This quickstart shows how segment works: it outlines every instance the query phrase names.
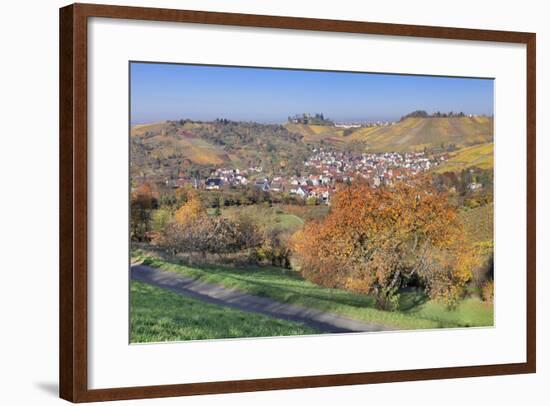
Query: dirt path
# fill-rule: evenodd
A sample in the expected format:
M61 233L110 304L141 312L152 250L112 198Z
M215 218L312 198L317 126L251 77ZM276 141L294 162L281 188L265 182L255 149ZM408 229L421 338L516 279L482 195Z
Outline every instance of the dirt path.
M351 319L337 314L290 304L283 303L267 298L253 295L242 291L200 281L171 272L158 269L143 265L132 265L131 270L131 279L172 291L176 293L193 297L209 303L226 306L249 312L254 312L277 318L300 322L317 329L324 333L359 332L367 332L393 330L390 327Z

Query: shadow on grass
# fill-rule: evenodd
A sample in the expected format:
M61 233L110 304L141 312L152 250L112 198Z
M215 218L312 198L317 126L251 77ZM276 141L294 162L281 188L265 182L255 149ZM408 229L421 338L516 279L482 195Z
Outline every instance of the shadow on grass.
M269 297L286 302L293 297L309 299L325 303L327 309L333 308L337 305L365 308L375 308L375 299L369 296L356 294L338 289L324 288L311 284L302 278L296 271L270 266L252 265L232 266L205 264L191 264L163 255L158 263L155 258L148 257L143 260L143 264L155 267L162 266L162 262L178 266L184 266L202 271L206 274L214 274L235 282L238 290L239 285L247 285L249 292L259 296ZM294 281L299 286L292 286ZM198 276L199 280L204 277ZM284 280L280 281L283 275Z
M428 302L429 298L425 293L416 289L408 289L400 292L399 305L399 311L407 313L411 313L418 312L421 306L427 302Z
M192 263L165 254L154 249L155 255L151 256L144 252L140 255L136 253L136 257L140 256L140 260L146 265L167 270L179 271L173 267L181 266L186 267L180 270L189 277L246 291L251 294L270 298L284 303L294 303L342 314L355 314L364 319L367 315L361 310L388 313L387 316L372 314L368 313L368 319L372 317L382 317L383 322L405 323L401 317L410 318L411 325L420 324L424 322L433 323L431 328L469 327L477 324L472 322L462 309L449 311L441 304L433 303L428 296L420 288L406 288L401 291L398 309L394 312L385 312L376 308L373 296L362 295L341 289L334 289L322 287L304 280L298 272L292 270L263 265L240 264Z

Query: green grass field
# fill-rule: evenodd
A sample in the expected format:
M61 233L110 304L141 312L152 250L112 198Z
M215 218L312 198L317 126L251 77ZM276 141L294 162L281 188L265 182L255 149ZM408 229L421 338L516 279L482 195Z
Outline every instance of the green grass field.
M493 326L493 307L474 297L466 299L459 304L455 310L449 310L442 304L429 300L421 293L414 291L402 292L400 310L393 312L379 310L374 308L374 299L366 295L360 295L345 290L325 288L304 280L295 271L273 267L260 267L232 268L220 266L192 267L168 262L154 257L141 255L135 258L150 266L178 273L205 281L243 290L256 295L268 297L280 301L337 313L353 318L403 329L420 329L477 326Z
M304 223L304 221L299 217L293 214L281 213L280 213L276 215L278 216L277 220L281 227L286 229L293 228L297 228L301 227Z
M263 207L255 205L249 205L251 206L226 207L221 209L221 215L225 217L231 217L241 213L259 219L258 222L261 222L269 230L277 229L283 231L294 232L303 226L304 220L296 214L288 213L276 206L270 207ZM209 214L213 215L216 209L208 209Z
M283 336L313 334L319 333L316 330L300 323L287 321L207 303L132 280L131 285L130 342L136 343L211 339L253 337Z

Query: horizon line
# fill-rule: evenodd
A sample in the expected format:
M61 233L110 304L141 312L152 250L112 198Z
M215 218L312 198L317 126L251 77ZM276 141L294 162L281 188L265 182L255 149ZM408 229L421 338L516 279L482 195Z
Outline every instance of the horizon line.
M227 120L233 122L251 123L270 124L279 124L281 125L290 122L288 118L282 121L266 120L256 120L242 119L219 116L220 117L205 119L194 119L189 117L171 118L163 118L148 120L139 120L135 121L130 118L130 125L141 125L166 122L177 122L181 121L202 122L213 122L219 120ZM324 118L331 121L335 124L364 124L380 122L398 122L406 117L402 116L396 118L359 119L345 120L332 119L329 115ZM470 113L462 112L464 117L474 116L485 117L494 117L494 114L478 113ZM437 113L437 111L429 113L429 117L419 117L422 118L450 118L448 117L434 117L433 114ZM438 111L443 114L448 114L452 112ZM459 114L460 112L453 112L451 113ZM312 115L317 113L308 113ZM461 116L452 116L456 118Z

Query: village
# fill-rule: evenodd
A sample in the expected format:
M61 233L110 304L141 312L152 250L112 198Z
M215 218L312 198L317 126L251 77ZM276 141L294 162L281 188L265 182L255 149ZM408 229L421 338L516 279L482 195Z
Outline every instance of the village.
M320 148L314 148L311 155L304 163L304 169L300 175L287 175L283 174L271 175L267 174L261 166L243 169L237 168L214 168L206 179L202 179L182 177L174 181L166 181L167 185L177 188L190 185L194 188L210 191L231 188L254 188L264 192L277 193L285 193L291 196L316 204L330 205L331 196L336 190L338 184L353 182L357 178L363 178L373 189L382 186L390 186L396 181L404 180L426 171L440 164L448 158L446 155L433 156L425 152L405 152L365 153L361 154L350 152L327 150Z

